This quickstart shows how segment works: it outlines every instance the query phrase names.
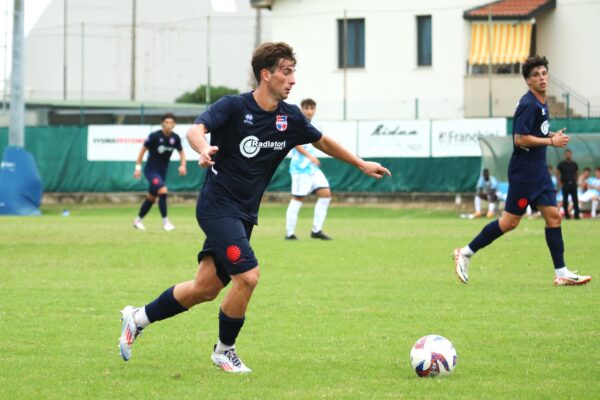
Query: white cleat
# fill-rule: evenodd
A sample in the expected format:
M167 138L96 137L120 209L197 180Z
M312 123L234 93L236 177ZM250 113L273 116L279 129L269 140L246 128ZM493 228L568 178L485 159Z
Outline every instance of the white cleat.
M163 229L166 231L173 231L175 228L175 226L169 222L167 222L163 224Z
M465 256L461 254L460 249L456 248L453 252L453 256L455 265L455 270L456 274L461 282L465 284L468 283L468 270L470 261L470 257Z
M250 373L251 371L241 360L237 354L234 347L233 349L227 350L223 353L217 353L213 351L211 359L216 366L227 372L234 373Z
M559 277L555 277L554 282L554 286L575 286L584 285L591 281L591 276L586 276L578 275L574 272L568 270L565 276Z
M146 228L142 222L142 220L137 218L133 220L133 227L136 229L144 231L146 230Z
M142 330L137 328L134 317L136 310L138 309L131 306L127 306L121 311L122 317L121 319L122 323L120 341L119 343L120 353L124 361L128 361L131 357L132 346L136 338L141 334Z

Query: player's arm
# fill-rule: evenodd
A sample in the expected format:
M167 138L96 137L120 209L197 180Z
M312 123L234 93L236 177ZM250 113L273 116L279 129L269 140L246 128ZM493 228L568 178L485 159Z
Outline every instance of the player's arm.
M212 156L218 151L218 146L211 146L206 140L205 134L209 132L203 124L194 124L188 131L186 135L188 141L193 150L197 152L200 156L198 164L203 168L207 168L215 164L212 160Z
M179 175L183 176L186 175L187 171L186 166L186 157L185 153L183 149L179 150L180 161L180 165L178 169L178 171Z
M514 134L514 144L519 147L526 148L530 148L546 146L550 146L562 148L566 147L569 141L569 136L563 133L566 128L560 130L553 133L550 133L548 137L537 137L532 135L524 134Z
M313 155L308 152L302 145L299 145L294 148L297 150L297 151L309 159L314 165L319 166L320 166L320 161Z
M141 175L142 163L144 155L147 150L148 149L144 146L143 145L138 154L136 161L134 173L134 177L135 179L139 179Z
M357 168L367 175L376 178L381 178L385 175L392 176L389 170L378 163L364 160L354 155L347 150L331 138L323 134L320 140L312 144L321 151L337 159L345 162L356 167Z

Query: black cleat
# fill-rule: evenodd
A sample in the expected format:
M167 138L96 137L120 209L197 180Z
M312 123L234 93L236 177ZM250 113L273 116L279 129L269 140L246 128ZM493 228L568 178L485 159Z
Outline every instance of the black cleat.
M311 238L315 239L328 240L332 240L332 238L323 233L322 229L321 231L317 232L311 232Z
M291 235L287 236L284 238L287 240L298 240L298 237L294 234Z

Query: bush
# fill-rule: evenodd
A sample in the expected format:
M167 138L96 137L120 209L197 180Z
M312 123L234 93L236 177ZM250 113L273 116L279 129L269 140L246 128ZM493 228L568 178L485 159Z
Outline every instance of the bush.
M180 103L191 103L206 104L206 85L202 85L192 92L186 92L182 95L176 98L175 102ZM218 87L210 86L210 97L211 103L216 102L220 98L227 95L232 95L239 94L239 91L236 89L230 88L223 86L216 86Z

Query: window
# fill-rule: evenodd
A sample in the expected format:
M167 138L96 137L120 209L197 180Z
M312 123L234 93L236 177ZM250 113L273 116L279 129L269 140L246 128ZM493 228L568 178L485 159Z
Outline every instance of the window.
M365 19L342 19L338 21L338 68L365 68ZM344 20L347 24L347 37L346 52L344 52ZM346 61L344 64L344 53L346 53Z
M425 16L417 16L417 66L432 66L432 26L431 15Z

